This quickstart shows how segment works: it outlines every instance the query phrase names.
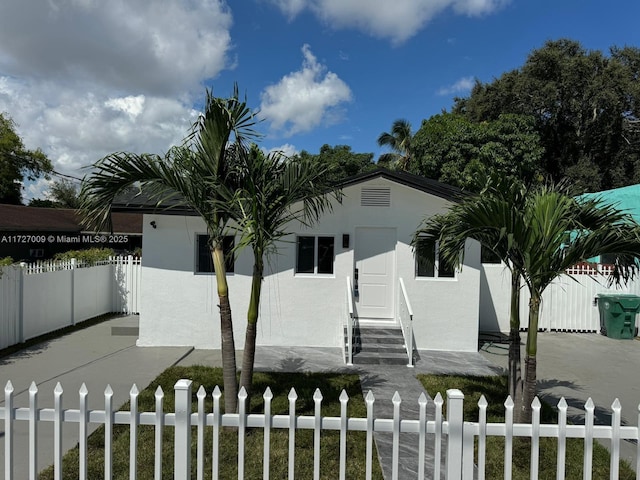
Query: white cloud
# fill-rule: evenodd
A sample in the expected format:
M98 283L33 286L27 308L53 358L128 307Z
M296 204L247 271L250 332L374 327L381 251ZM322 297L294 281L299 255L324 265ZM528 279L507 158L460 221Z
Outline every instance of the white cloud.
M23 203L28 204L29 200L34 199L49 199L49 193L52 182L53 183L53 179L48 180L43 178L40 178L35 181L27 181L23 183L22 195L23 199Z
M80 89L63 88L57 84L44 81L23 83L9 77L0 77L0 112L7 112L17 124L17 132L23 139L26 147L31 149L42 148L54 164L54 168L62 173L78 176L84 174L78 170L115 151L163 153L173 144L179 143L187 133L197 114L189 105L179 101L163 97L137 96L118 97L105 90L91 91L89 86Z
M389 38L395 43L400 43L412 37L433 18L444 11L450 8L456 13L470 16L478 16L492 13L506 4L511 0L395 0L391 2L387 0L271 0L281 11L291 19L306 9L310 10L327 25L336 28L354 28L376 37Z
M275 153L279 152L283 154L287 157L291 157L299 153L298 149L293 145L287 143L280 146L269 149L262 149L266 154Z
M52 0L36 4L31 0L3 0L0 6L0 72L6 75L29 76L65 83L73 79L82 79L95 85L106 86L129 93L140 92L157 95L173 94L198 87L203 79L215 76L227 65L227 54L231 47L230 30L233 19L225 3L219 0L196 0L188 1L159 0L152 2L121 0L102 1L84 0Z
M297 133L309 131L323 123L328 124L337 122L340 117L339 106L351 100L352 94L349 86L334 73L327 70L326 66L320 64L312 53L309 46L305 44L302 48L304 59L301 70L287 74L276 84L268 86L261 94L261 115L271 123L271 128L277 131L286 129L285 135L289 136Z
M470 91L473 87L475 83L475 78L470 76L461 78L454 83L448 86L440 88L437 92L438 95L443 96L461 93L466 93Z
M159 0L152 2L121 0L48 0L42 3L31 0L1 0L0 5L0 112L8 114L17 123L17 131L28 149L41 148L53 162L55 170L80 177L88 172L79 169L114 151L162 153L185 136L196 115L192 108L193 100L200 97L203 83L231 66L229 56L233 57L230 33L232 17L227 4L221 0ZM24 190L33 189L39 186L28 185Z

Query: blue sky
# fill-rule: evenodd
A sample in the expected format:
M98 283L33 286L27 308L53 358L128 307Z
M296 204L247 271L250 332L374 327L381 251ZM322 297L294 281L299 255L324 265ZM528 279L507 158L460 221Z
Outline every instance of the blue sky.
M250 0L227 2L215 0L102 1L97 0L3 0L0 4L0 111L11 115L28 148L42 148L61 173L82 176L80 168L115 150L161 153L183 137L201 105L205 86L213 88L216 95L227 96L237 81L252 107L261 109L264 148L317 153L322 144L348 144L357 152L383 153L375 139L398 118L408 118L416 131L422 120L451 107L454 95L465 96L475 78L485 82L523 64L528 53L548 40L568 38L580 41L585 48L607 51L610 46L640 45L640 4L631 1L519 0ZM43 181L25 186L25 197L43 197L48 185Z

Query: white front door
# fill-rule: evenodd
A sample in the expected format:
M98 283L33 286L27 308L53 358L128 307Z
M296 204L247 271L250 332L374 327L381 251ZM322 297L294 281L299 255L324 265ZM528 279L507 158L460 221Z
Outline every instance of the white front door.
M357 315L362 320L376 320L389 321L394 320L395 266L395 248L397 236L395 228L362 227L355 230L355 265L357 276L358 295L356 301Z

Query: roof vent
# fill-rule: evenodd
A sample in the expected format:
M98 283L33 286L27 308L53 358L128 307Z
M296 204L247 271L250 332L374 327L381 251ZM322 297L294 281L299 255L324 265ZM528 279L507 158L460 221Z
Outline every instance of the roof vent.
M390 193L390 187L363 187L361 190L361 206L368 206L389 207L391 203Z

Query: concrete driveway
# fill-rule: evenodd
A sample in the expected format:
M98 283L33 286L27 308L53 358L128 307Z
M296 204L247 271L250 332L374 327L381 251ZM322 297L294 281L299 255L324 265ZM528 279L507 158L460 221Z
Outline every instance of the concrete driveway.
M622 406L622 424L637 425L640 400L640 337L633 340L616 340L598 334L586 333L542 332L538 334L537 366L538 396L552 405L556 405L562 396L570 406L569 414L575 423L584 423L584 404L590 396L596 406L596 424L611 424L611 404L618 398ZM482 355L497 365L507 369L508 347L506 343L494 343L488 342L481 346ZM623 440L621 447L621 457L627 460L635 468L637 445ZM522 353L524 361L524 348L526 341L526 333L522 333Z

